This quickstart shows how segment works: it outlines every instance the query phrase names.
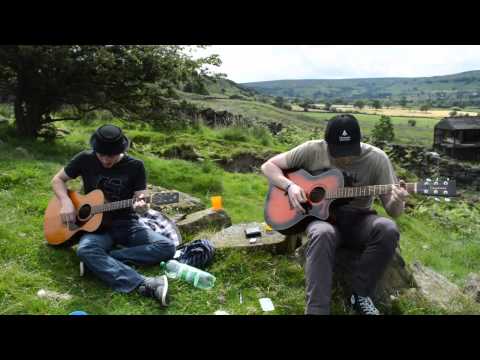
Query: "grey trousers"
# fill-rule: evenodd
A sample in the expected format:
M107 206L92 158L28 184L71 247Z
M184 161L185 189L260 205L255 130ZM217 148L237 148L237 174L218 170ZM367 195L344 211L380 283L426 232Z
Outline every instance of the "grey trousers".
M395 221L371 214L358 217L347 222L339 223L335 225L322 221L312 221L306 229L308 240L305 251L306 304L305 314L329 314L332 287L333 273L336 249L340 246L356 248L362 252L355 272L352 277L352 291L361 296L371 296L377 283L393 256L400 237Z

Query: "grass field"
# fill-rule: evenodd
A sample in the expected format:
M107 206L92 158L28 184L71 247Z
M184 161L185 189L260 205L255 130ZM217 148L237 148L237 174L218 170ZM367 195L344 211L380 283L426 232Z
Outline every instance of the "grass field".
M355 111L368 114L392 116L395 117L429 118L439 119L450 116L451 109L430 109L426 111L422 111L417 108L392 107L377 109L367 106L361 109L356 108L352 105L331 105L335 108L344 112ZM479 112L474 109L466 109L461 111L457 111L457 116L476 116ZM315 104L319 107L323 107L325 104ZM317 110L312 109L312 113Z
M115 293L91 276L81 278L78 273L78 259L72 249L47 246L43 236L43 213L52 194L50 179L75 153L88 146L88 136L101 122L89 122L65 122L57 125L72 131L67 137L52 144L41 141L22 141L10 136L3 129L0 135L0 210L4 215L0 221L0 314L65 314L80 309L92 314L211 314L217 310L224 310L232 314L262 314L258 301L260 297L270 297L277 308L272 314L302 314L304 305L304 283L303 270L292 258L263 251L227 250L217 252L214 263L208 270L218 278L213 290L203 291L177 281L170 281L172 305L164 311L153 301L135 294L125 295ZM411 212L397 220L402 233L401 246L404 257L409 262L418 260L443 274L461 286L468 272L477 271L480 258L480 207L471 208L461 203L457 206L439 204L427 199L418 202ZM200 198L207 204L210 195L221 194L224 198L225 208L234 223L263 220L263 204L267 186L266 178L258 174L242 174L225 172L211 162L195 163L179 160L167 160L156 157L147 146L131 152L145 161L150 183L185 191ZM265 146L248 136L241 141L225 139L224 130L210 130L156 131L149 126L113 121L125 127L128 137L143 136L159 146L184 141L194 144L203 152L215 143L214 152L232 153L232 147L249 148L259 151L270 148L280 151L288 145L272 140L272 144ZM395 312L406 314L435 314L444 312L427 304L406 301ZM42 288L71 294L73 299L65 301L51 301L37 297L36 292ZM150 275L158 274L160 270L155 266L140 271ZM338 315L346 312L336 301L332 311ZM464 308L461 313L479 313L477 308ZM307 114L314 121L321 120L322 114ZM361 121L369 124L374 120L361 117ZM239 303L239 293L243 295L243 304ZM26 153L16 150L19 146L25 149Z

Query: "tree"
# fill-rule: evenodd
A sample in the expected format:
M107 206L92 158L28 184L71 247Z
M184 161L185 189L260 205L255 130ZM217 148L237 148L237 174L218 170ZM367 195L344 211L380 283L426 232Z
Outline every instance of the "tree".
M427 111L431 108L431 104L429 103L425 103L427 104L423 104L420 108L421 111Z
M332 104L330 102L326 102L324 105L324 110L329 111L331 108Z
M395 138L393 125L390 118L390 117L382 115L372 131L372 137L376 140L387 141L391 141Z
M208 73L202 65L217 65L221 63L217 55L196 59L188 52L189 47L173 45L150 46L140 45L109 45L105 46L71 45L51 46L37 45L33 46L10 45L0 47L0 93L14 96L14 107L16 131L19 136L36 137L40 129L47 124L60 120L68 120L53 117L54 113L66 106L72 107L76 114L68 119L79 119L88 112L98 109L107 109L117 116L135 115L140 116L164 109L171 103L170 96L174 94L173 89L193 77Z
M274 104L276 107L283 108L285 101L283 97L281 96L277 96L276 98L275 96Z
M379 100L373 100L372 102L372 106L374 109L378 109L382 108L382 106Z
M357 102L356 100L353 106L357 108L361 109L365 106L365 102L361 100L357 100Z
M406 107L407 104L407 100L405 96L402 96L399 102L399 105L403 107Z

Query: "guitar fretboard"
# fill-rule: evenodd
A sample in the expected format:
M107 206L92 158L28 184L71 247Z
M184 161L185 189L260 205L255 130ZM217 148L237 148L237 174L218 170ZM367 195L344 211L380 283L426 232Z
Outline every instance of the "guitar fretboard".
M356 187L347 187L339 188L332 192L326 192L325 197L327 199L347 198L358 197L374 196L379 195L386 194L392 191L393 187L399 184L388 184L386 185L376 185ZM416 183L405 183L407 191L411 193L416 192Z
M112 202L94 206L92 208L92 214L96 214L111 211L127 208L132 207L135 200L133 197L132 199L116 201L117 202ZM150 196L147 196L142 199L147 203L150 202L151 198Z

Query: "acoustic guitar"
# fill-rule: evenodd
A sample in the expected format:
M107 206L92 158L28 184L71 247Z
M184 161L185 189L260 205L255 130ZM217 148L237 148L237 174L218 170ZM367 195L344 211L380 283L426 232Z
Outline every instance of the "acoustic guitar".
M62 244L71 238L80 231L91 232L96 231L102 223L103 213L116 210L132 207L137 198L112 202L105 202L105 198L102 190L94 190L86 195L82 195L74 191L68 190L68 194L76 210L76 218L75 222L64 223L60 217L61 204L56 196L52 197L45 212L44 221L44 231L45 237L48 243L54 245ZM147 203L151 203L159 205L174 203L179 201L179 192L160 192L147 195L142 199Z
M308 201L302 205L306 211L304 214L294 208L290 202L288 194L283 190L271 184L268 191L264 211L265 221L275 230L285 234L289 234L302 231L306 223L313 218L325 221L329 219L331 203L336 199L372 196L384 194L391 192L395 184L352 187L344 187L344 178L342 172L337 169L332 169L315 176L302 169L295 171L285 172L285 176L304 189ZM406 190L410 193L415 193L428 196L443 197L451 197L456 196L456 189L455 182L448 179L427 179L421 182L411 183L406 183Z

